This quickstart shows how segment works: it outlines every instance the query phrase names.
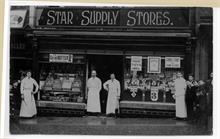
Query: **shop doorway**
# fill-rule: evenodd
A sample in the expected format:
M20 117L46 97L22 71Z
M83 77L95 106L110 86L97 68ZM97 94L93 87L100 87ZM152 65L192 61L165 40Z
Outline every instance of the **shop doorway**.
M97 74L97 77L101 79L102 83L102 84L108 80L110 79L110 74L113 73L115 74L116 79L120 81L120 82L122 86L123 76L123 56L113 55L89 55L88 57L88 61L89 77L91 76L91 72L92 70L96 70ZM103 113L103 115L106 111L107 93L108 92L104 90L102 86L102 90L100 91L100 95L101 113Z

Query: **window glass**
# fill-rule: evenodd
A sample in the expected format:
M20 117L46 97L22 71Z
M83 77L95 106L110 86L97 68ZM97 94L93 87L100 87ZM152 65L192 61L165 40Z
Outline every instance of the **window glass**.
M72 63L57 63L53 62L53 63L49 62L45 62L45 63L41 61L40 66L40 99L42 100L51 101L72 102L82 102L83 85L84 73L84 68L85 60L84 56L77 55L73 57L73 59Z
M124 81L124 91L128 93L124 93L124 98L133 100L144 100L147 101L147 100L152 101L152 92L156 91L162 93L165 92L170 93L170 97L174 93L173 84L177 72L182 72L180 73L184 74L183 59L184 58L180 57L180 67L178 68L168 67L170 68L165 67L165 57L159 57L160 60L159 60L161 64L159 64L160 72L161 73L149 73L149 67L150 63L148 63L148 57L143 55L142 60L142 67L140 71L132 71L131 68L131 56L126 56L125 60ZM161 98L162 97L160 101L164 102L166 98L163 98L163 96L161 93ZM145 93L143 97L143 92L148 93L150 94L147 97ZM156 101L159 101L159 98L157 98ZM125 96L127 95L131 95L129 97ZM138 98L138 95L141 95L141 96L139 96L139 99ZM156 67L158 66L157 64Z

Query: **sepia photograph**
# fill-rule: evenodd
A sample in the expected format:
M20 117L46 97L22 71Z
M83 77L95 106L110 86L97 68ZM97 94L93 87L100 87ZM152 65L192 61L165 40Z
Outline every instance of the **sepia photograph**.
M204 135L213 136L213 130L213 8L207 7L131 6L87 6L49 5L45 6L39 5L11 5L10 10L9 67L9 88L8 92L9 100L9 131L11 135L124 135L137 135L141 136L158 135Z

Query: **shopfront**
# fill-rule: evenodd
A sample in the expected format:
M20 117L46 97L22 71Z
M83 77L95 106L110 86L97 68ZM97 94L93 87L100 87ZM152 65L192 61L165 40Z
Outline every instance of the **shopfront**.
M71 113L83 115L86 109L85 92L87 91L86 82L90 75L92 70L96 70L99 77L103 83L110 78L110 73L115 73L116 77L121 82L121 91L120 112L126 114L150 114L167 115L175 113L175 102L172 83L177 72L182 72L184 76L193 71L193 59L192 54L194 51L194 8L177 8L129 7L38 7L36 10L36 27L33 32L32 37L32 44L35 49L33 68L37 79L40 85L40 91L37 104L39 109L43 112L58 112ZM100 94L101 100L102 112L105 113L106 92L102 89Z

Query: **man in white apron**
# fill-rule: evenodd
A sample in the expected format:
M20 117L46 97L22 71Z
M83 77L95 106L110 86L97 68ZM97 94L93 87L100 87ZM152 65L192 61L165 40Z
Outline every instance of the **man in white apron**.
M179 119L183 119L187 118L187 113L186 108L185 97L186 87L187 87L185 79L183 78L181 73L177 73L177 77L174 82L175 91L176 105L176 118Z
M35 93L37 93L39 87L36 81L32 78L31 77L31 72L29 71L28 70L27 75L21 82L21 86L20 87L22 102L21 101L20 117L29 118L30 118L36 115L37 113L35 101L34 96ZM33 86L35 86L35 90L33 92Z
M100 103L100 95L99 93L102 87L102 83L100 79L97 77L96 76L96 71L93 70L92 72L91 79L90 77L87 83L88 92L87 105L87 112L92 113L99 113L101 112Z
M115 114L115 110L119 107L120 89L120 83L119 81L115 79L115 75L113 74L111 74L110 77L111 79L107 81L103 84L104 89L108 91L107 106L106 113L107 115L111 114Z

